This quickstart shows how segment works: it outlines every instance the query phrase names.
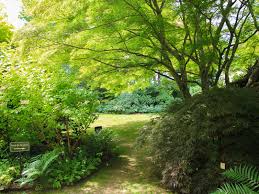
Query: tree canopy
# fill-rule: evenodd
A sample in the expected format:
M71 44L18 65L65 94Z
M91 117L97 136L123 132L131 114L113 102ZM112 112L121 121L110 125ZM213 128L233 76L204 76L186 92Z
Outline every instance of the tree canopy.
M11 38L13 33L12 30L13 27L6 21L6 15L3 9L3 7L0 2L0 43L7 42L9 42Z
M45 1L23 0L25 7L24 11L31 20L17 37L23 46L23 52L36 58L40 61L45 63L52 62L69 64L80 69L84 77L93 80L97 83L108 87L114 86L118 88L147 81L155 72L176 82L184 97L190 97L189 84L198 84L204 92L221 83L227 85L231 82L231 73L239 69L247 67L253 63L258 56L258 23L257 19L258 5L254 0L241 1L233 0L224 1L220 0L197 1L179 0L124 0L102 1L75 1L71 0L63 1Z

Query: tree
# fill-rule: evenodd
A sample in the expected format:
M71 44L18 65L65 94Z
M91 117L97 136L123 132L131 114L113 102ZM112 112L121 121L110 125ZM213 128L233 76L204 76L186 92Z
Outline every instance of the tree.
M12 30L13 27L9 24L6 21L6 15L3 10L3 5L2 7L0 3L0 43L7 42L9 42L11 38L13 33Z
M206 1L172 0L136 0L92 1L75 1L71 0L55 2L47 0L41 2L24 0L25 11L32 19L21 34L26 50L33 49L32 53L46 57L50 60L58 61L62 63L67 62L80 67L87 64L87 75L99 72L111 75L126 74L132 75L136 74L142 77L149 77L151 72L155 72L176 82L184 98L190 98L189 83L199 84L204 92L208 91L210 87L217 86L223 72L225 76L225 84L229 85L231 69L234 60L239 60L236 54L242 44L247 44L252 38L257 37L258 25L256 14L258 8L254 0L241 1L237 0L219 1L210 0Z

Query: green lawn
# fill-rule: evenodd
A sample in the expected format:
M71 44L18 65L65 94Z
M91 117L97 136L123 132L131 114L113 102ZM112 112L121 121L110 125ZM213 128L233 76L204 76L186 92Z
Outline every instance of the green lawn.
M149 170L150 165L144 151L139 151L134 148L134 144L140 128L153 117L156 117L153 115L145 114L123 115L118 115L102 114L91 127L101 125L105 128L111 128L115 132L121 152L121 154L119 158L112 161L87 179L82 181L74 186L66 187L60 190L55 190L40 192L26 192L26 194L39 194L43 193L56 194L82 194L87 193L110 194L132 193L136 194L151 193L170 193L161 187L158 180L152 176Z

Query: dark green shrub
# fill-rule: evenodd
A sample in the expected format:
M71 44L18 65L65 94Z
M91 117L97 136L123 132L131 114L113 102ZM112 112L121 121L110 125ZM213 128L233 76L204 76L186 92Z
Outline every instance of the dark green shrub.
M191 100L171 106L163 116L143 129L139 140L142 144L146 142L150 152L156 168L161 177L163 183L173 190L182 193L207 193L214 190L222 181L221 172L219 165L220 162L225 162L227 167L244 162L259 166L259 94L251 89L233 89L214 89L207 93L194 96Z
M165 109L174 99L170 91L162 87L154 86L150 87L149 87L144 90L137 90L131 93L123 93L112 100L102 104L99 106L98 111L104 113L124 113L128 114L133 113L155 113L164 111Z
M70 185L88 176L93 172L97 170L102 163L106 162L117 155L117 149L116 144L114 141L114 137L112 132L108 130L102 130L99 134L94 133L90 133L83 137L81 141L81 145L76 149L72 157L68 157L65 155L60 158L51 168L51 172L48 178L48 182L53 185L54 188L58 188L64 185Z

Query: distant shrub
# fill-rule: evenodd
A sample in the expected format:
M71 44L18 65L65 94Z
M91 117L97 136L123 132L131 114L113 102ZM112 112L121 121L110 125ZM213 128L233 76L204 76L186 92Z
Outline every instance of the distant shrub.
M163 183L168 187L177 192L182 193L202 194L214 190L222 181L221 171L219 168L219 162L225 162L227 167L238 164L242 162L253 164L259 166L259 94L251 89L214 89L207 93L195 96L190 100L185 102L174 104L168 108L168 111L160 118L153 121L141 131L141 135L139 141L142 145L146 145L149 151L157 171L161 177Z
M133 113L156 113L164 111L165 109L174 99L170 91L165 89L161 87L157 87L153 86L154 87L149 87L144 90L137 90L131 93L124 93L109 101L100 105L98 109L99 112L104 113L124 113L128 114Z

